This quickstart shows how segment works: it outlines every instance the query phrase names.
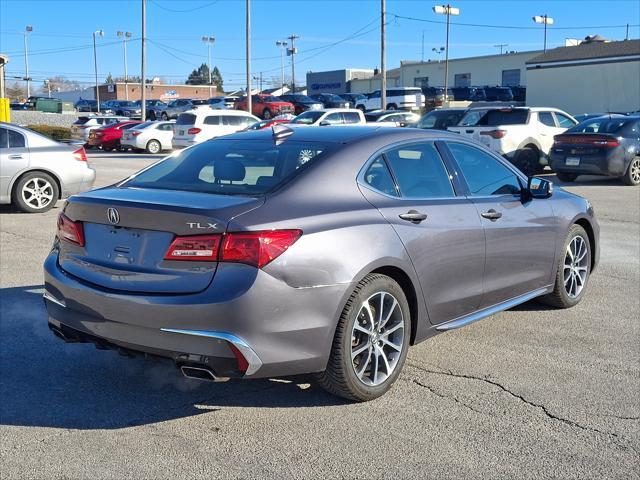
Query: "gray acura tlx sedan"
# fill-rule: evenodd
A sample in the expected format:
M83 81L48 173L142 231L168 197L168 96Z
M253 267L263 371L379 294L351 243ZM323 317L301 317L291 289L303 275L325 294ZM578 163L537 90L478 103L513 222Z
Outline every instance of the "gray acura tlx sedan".
M277 126L268 130L239 133L204 142L154 164L118 184L71 197L59 217L57 238L45 264L45 299L52 332L68 342L94 342L98 347L170 357L187 377L211 380L269 377L313 372L322 386L334 394L357 401L369 400L384 394L399 376L409 347L437 333L457 328L535 298L558 308L572 307L580 301L599 256L599 228L590 203L539 178L528 179L508 162L478 144L445 132L373 127L303 128Z

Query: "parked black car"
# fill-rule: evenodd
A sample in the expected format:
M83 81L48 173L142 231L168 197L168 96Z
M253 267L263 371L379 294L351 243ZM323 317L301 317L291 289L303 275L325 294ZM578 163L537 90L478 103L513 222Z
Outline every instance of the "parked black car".
M451 88L448 88L446 98L445 97L445 92L444 87L423 87L422 91L425 97L425 106L427 109L431 109L444 106L446 103L454 100L454 95Z
M513 101L514 97L513 93L510 87L490 86L483 87L486 95L486 101Z
M311 98L320 102L324 105L324 108L350 108L350 102L339 96L335 94L325 93L310 95Z
M278 97L283 101L291 103L294 107L295 116L305 111L310 110L315 110L323 108L323 103L310 97L306 95L300 94L285 94Z
M83 99L79 99L74 105L75 109L79 112L97 112L97 104L96 100Z
M457 125L467 111L467 108L444 108L442 109L434 109L423 116L416 125L417 128L426 129L446 130L450 126Z
M110 100L101 104L101 109L106 108L113 111L115 115L125 116L131 118L141 118L141 108L139 104L137 106L133 101L121 100Z
M453 94L455 101L486 101L486 94L483 88L479 87L453 87L451 90Z
M522 102L526 102L526 87L522 86L513 86L509 88L511 88L512 92L514 98L512 99L515 101Z
M150 113L154 107L157 108L167 107L167 104L160 100L156 99L147 99L145 100L146 108L146 118L149 119L150 115ZM132 103L139 109L142 101L138 100Z
M25 103L14 102L10 103L10 110L28 110L28 104L26 103Z
M554 143L550 153L550 165L555 172L559 180L566 182L574 181L578 176L584 174L620 177L625 184L635 186L640 185L640 115L617 115L613 114L587 120L554 137Z
M354 109L356 104L359 100L366 99L365 95L361 93L347 93L343 94L338 95L349 102L350 102L350 107Z

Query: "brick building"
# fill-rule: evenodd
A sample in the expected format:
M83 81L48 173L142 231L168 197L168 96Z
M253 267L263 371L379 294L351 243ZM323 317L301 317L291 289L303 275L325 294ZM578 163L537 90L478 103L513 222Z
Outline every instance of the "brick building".
M155 82L146 84L146 99L158 99L167 102L179 98L184 98L205 99L219 95L216 86L202 85L171 85ZM99 85L99 93L100 101L115 100L126 100L128 95L128 99L133 101L141 99L141 91L140 83L119 83Z

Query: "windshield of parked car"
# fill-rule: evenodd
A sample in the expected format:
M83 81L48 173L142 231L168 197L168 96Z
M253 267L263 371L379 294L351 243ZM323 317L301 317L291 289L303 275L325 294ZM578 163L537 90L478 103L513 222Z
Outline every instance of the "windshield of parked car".
M445 130L447 127L457 125L464 113L464 111L440 110L434 110L421 118L417 125L418 128L429 129L436 129Z
M283 98L287 101L303 102L308 103L316 103L317 101L310 97L305 95L299 94L294 94L296 95L291 95L284 97Z
M600 117L585 121L567 130L567 133L615 133L624 128L628 124L633 121L626 118L618 118Z
M270 102L268 103L277 102L281 102L282 100L277 97L269 95L267 96L260 96L259 98L264 102Z
M177 125L194 125L197 119L196 115L189 113L183 113L178 115L176 122Z
M509 125L526 124L529 116L529 111L526 109L494 109L496 110L480 111L471 111L463 118L459 125L464 126L494 126Z
M344 99L334 94L325 94L323 98L324 101L339 102L344 102Z
M216 140L205 142L169 157L134 176L133 178L119 185L123 187L148 188L200 192L218 194L254 196L264 194L287 181L320 157L324 153L331 147L324 143L285 141L278 146L270 139L252 141Z
M324 113L320 111L307 111L302 113L293 119L290 123L299 124L312 124L316 122Z
M134 102L130 101L118 101L117 104L122 107L131 107L135 106Z

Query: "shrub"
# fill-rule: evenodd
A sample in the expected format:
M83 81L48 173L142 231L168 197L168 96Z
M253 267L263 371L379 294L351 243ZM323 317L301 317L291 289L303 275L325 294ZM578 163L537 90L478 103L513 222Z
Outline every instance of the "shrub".
M57 141L65 140L69 140L71 136L71 129L67 127L62 127L46 125L27 125L27 128L37 132L50 138Z

